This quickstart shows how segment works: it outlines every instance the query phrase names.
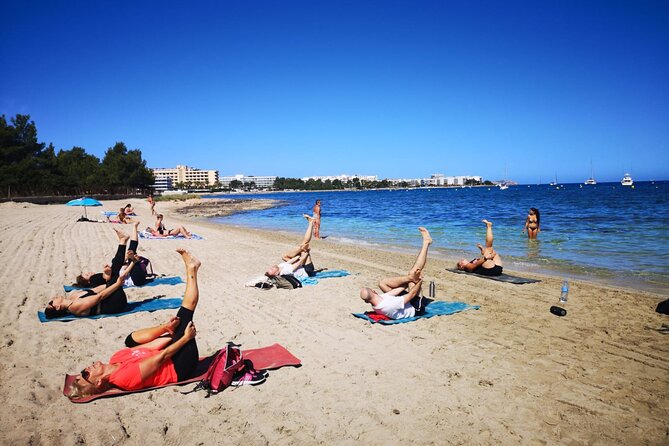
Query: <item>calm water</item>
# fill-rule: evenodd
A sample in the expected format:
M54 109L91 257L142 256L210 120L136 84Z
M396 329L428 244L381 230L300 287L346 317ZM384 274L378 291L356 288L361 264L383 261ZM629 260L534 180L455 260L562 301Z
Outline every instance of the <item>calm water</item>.
M604 183L593 186L570 184L557 188L546 185L514 186L504 191L494 188L426 189L300 193L283 193L231 196L280 199L285 205L272 209L243 213L218 219L221 223L301 233L306 229L302 213L310 213L315 199L322 199L322 234L336 241L408 249L418 248L421 242L416 226L426 226L435 240L430 252L436 255L473 258L477 255L476 242L484 243L485 227L480 221L484 217L494 222L495 247L511 269L557 273L566 277L590 278L615 284L669 293L669 182L635 183L635 188L623 187L618 183ZM541 214L541 232L537 241L531 241L521 232L529 207L537 207Z

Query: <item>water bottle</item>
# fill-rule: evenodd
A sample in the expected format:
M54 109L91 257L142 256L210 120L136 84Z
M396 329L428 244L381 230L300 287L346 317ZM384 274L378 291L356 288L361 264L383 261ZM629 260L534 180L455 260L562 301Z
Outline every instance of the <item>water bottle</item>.
M429 297L434 298L436 293L436 286L434 281L430 281L429 286Z
M564 280L563 285L562 283L561 293L559 301L563 304L567 302L568 298L569 286L568 280Z

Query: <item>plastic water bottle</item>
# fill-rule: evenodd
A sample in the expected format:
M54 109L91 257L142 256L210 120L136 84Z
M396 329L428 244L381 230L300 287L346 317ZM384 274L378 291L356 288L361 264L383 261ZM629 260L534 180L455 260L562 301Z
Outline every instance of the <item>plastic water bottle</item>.
M563 304L567 302L568 298L569 286L569 282L565 279L562 285L561 292L561 293L559 301Z

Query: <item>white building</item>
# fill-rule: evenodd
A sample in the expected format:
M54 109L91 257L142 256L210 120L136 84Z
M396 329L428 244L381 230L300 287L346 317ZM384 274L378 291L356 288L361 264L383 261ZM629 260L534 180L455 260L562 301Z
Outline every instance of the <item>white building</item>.
M361 183L368 182L373 182L378 181L378 177L374 175L358 175L356 174L352 175L344 174L334 176L314 176L301 178L301 180L305 182L311 180L315 181L320 180L324 182L327 180L331 181L338 180L344 183L351 181L357 178Z
M196 185L213 186L219 181L219 174L217 170L204 170L192 168L184 165L177 165L176 168L153 168L152 170L157 183L159 179L170 178L172 182L172 185L179 183L196 186Z
M239 181L246 185L246 184L255 183L256 187L261 189L273 187L275 181L277 177L275 176L246 176L242 174L238 174L234 176L226 176L220 178L221 185L224 187L229 187L230 183L235 180Z

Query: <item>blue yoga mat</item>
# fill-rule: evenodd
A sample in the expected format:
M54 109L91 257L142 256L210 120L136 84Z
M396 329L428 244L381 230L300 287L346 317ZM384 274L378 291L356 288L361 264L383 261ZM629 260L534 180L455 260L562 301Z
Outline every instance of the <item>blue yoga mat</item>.
M152 281L140 286L132 286L135 287L145 287L163 285L175 285L179 284L184 283L181 277L175 276L170 277L157 277ZM80 288L82 287L64 285L63 287L66 292L77 290L90 289L88 288ZM124 288L130 288L124 285L123 289Z
M471 309L479 309L479 306L474 306L461 302L432 301L425 308L425 313L415 317L392 320L385 320L375 321L367 316L365 313L351 313L356 317L367 320L372 323L379 323L385 325L390 325L411 322L423 318L429 318L435 316L448 315Z
M93 316L81 316L69 315L58 318L47 319L44 312L38 311L37 313L38 317L42 323L55 321L66 322L81 319L98 319L108 317L115 317L122 316L133 313L146 311L151 312L158 310L169 309L176 309L181 306L182 298L162 298L156 299L153 298L138 302L131 302L127 304L127 309L125 312L114 314L101 314Z
M313 277L299 278L300 282L304 285L315 285L319 283L319 279L331 278L344 277L350 275L350 273L344 270L329 270L325 271L319 272Z

